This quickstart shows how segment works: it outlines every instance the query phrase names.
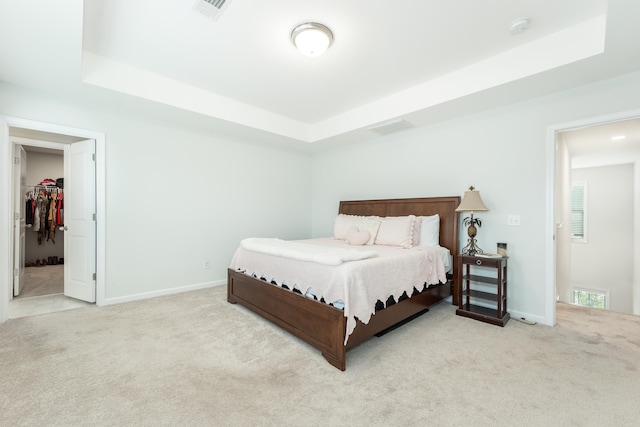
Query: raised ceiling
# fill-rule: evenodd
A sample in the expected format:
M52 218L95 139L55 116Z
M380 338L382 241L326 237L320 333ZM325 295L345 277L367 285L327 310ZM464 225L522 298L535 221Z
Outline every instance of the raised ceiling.
M573 168L594 167L633 163L640 161L640 118L618 121L562 132L562 139L568 146Z
M105 105L141 109L187 123L196 123L227 132L245 133L269 141L280 140L297 143L341 142L376 135L368 129L401 119L407 128L640 70L640 46L629 40L640 40L640 28L634 18L640 15L640 2L628 0L484 0L451 0L436 2L417 0L382 1L372 0L271 0L231 0L216 22L193 10L194 0L70 0L65 2L5 0L0 15L1 80ZM336 39L325 55L311 59L298 53L289 38L292 28L305 21L318 21L330 27ZM529 30L517 35L510 35L509 25L521 17L530 19Z

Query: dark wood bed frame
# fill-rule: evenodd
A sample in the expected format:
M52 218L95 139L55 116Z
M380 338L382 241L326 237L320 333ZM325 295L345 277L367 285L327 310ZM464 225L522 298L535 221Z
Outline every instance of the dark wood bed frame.
M346 351L373 336L418 315L432 305L453 294L457 278L458 228L458 213L454 211L460 203L460 196L445 197L350 201L340 201L339 213L354 215L398 216L411 215L427 215L440 214L440 245L448 248L453 256L453 270L448 284L431 287L419 294L396 303L376 312L366 325L359 320L345 347L346 319L342 311L327 304L303 297L288 290L246 275L228 268L228 302L233 304L238 303L277 325L318 349L329 363L341 370L346 370Z

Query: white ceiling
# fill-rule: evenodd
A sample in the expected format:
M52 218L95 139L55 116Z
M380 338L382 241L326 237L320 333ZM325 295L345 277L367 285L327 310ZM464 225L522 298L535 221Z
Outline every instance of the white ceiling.
M573 168L597 167L602 166L640 162L640 118L636 118L593 126L562 132L562 138L568 146Z
M578 86L640 69L640 43L640 26L635 22L640 13L639 0L450 0L437 2L420 0L322 0L232 0L216 22L191 9L196 0L68 0L62 3L45 0L2 0L0 7L0 80L108 108L127 109L224 133L295 146L327 146L375 136L368 128L401 118L412 127ZM298 53L289 39L292 28L305 21L319 21L332 29L335 39L327 54L311 59ZM520 35L510 35L508 26L518 18L530 18L530 28Z

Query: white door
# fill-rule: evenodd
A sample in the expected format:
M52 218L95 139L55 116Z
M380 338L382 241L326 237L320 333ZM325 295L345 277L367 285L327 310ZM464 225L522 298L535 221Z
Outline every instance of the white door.
M95 140L86 140L71 144L65 147L64 162L64 288L64 295L89 302L95 302L96 298L95 274L96 270L96 226L95 217L96 209L95 194L96 190L95 177Z
M25 262L25 233L26 227L25 218L26 212L25 208L26 178L26 153L24 149L21 145L15 145L14 152L14 251L14 265L13 296L18 296L24 284Z

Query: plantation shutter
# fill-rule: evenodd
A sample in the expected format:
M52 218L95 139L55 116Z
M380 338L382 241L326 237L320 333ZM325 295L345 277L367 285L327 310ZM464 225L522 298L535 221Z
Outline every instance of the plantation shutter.
M571 197L571 238L584 238L585 218L585 185L576 185L572 186Z

